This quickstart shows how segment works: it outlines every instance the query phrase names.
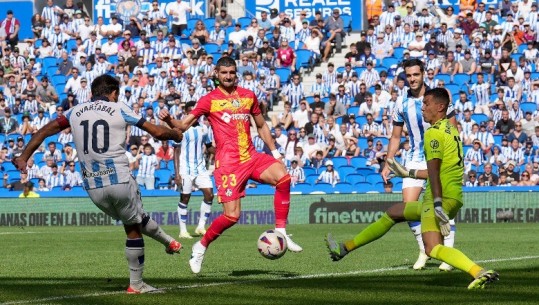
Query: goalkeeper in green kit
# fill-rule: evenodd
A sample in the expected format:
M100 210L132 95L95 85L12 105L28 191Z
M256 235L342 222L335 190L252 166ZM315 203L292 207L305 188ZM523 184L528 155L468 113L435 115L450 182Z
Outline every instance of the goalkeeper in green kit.
M470 274L475 279L469 284L468 289L478 289L498 279L498 274L492 270L486 270L472 261L462 252L454 248L450 248L443 245L443 236L447 236L450 232L449 220L455 217L462 204L463 153L461 140L457 129L451 125L446 117L447 108L450 102L450 98L445 88L436 88L425 92L422 109L424 120L432 125L424 135L424 147L427 163L427 170L408 170L393 159L386 160L391 169L397 176L421 179L428 179L425 194L422 202L415 202L399 203L389 208L381 218L367 227L351 240L340 243L334 240L330 233L326 236L326 241L332 260L338 261L352 251L365 245L381 237L391 229L395 223L407 221L421 221L422 227L422 234L426 254Z

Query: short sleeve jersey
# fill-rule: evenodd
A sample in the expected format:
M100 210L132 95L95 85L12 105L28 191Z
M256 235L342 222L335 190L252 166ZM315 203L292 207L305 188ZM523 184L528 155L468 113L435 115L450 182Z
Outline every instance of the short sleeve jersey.
M229 94L218 87L214 90L200 99L191 113L198 119L201 115L205 115L208 119L214 134L216 147L216 167L225 166L233 166L244 163L250 160L256 151L252 142L250 131L250 115L255 116L261 114L260 108L255 93L247 89L236 87L235 93Z
M142 125L144 120L123 103L119 102L111 102L103 100L97 100L90 103L79 104L68 110L65 115L73 131L73 136L81 166L84 188L88 190L128 182L131 175L129 168L129 162L125 152L125 146L126 130L128 125Z
M425 132L424 145L425 155L427 162L434 159L441 159L440 177L442 188L442 193L444 198L450 198L458 200L462 203L462 181L464 169L463 162L463 149L458 130L446 119L442 119L434 124ZM432 195L430 181L427 181L426 194Z

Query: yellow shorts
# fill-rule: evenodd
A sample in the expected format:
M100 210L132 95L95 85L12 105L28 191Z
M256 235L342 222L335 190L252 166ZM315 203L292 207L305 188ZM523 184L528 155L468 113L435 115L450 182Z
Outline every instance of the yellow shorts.
M434 204L432 199L424 197L423 202L414 201L412 202L407 202L404 211L404 216L407 221L421 221L422 233L427 232L440 232L438 220L437 222L434 211ZM461 201L451 198L442 198L442 207L451 220L454 218L463 204Z

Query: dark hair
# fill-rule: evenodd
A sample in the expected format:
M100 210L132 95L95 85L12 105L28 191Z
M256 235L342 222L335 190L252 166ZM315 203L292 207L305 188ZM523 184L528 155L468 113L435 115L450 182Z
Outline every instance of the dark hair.
M446 89L444 88L435 88L426 91L424 97L431 96L434 100L434 102L439 103L443 103L445 107L443 108L447 108L450 102L450 97Z
M236 67L236 63L234 59L230 57L222 57L217 61L216 68L216 69L220 69L221 66L225 67L229 67L233 66Z
M415 59L410 59L403 62L403 67L405 71L408 67L419 66L421 72L424 73L425 70L423 62L421 60L414 58Z
M96 97L101 96L107 96L111 94L111 93L115 91L119 92L119 81L114 77L106 74L98 77L92 82L91 87L92 96Z
M196 103L196 101L188 101L185 105L185 107L183 108L187 109L191 107L195 107Z

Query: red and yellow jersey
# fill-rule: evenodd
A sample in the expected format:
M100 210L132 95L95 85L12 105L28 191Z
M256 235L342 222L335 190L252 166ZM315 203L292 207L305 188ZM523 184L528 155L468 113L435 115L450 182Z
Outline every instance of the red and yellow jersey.
M258 101L254 92L244 88L239 87L230 95L219 87L214 90L200 99L191 113L197 118L204 114L210 122L214 134L216 146L216 167L227 165L235 165L244 163L248 161L256 151L252 142L250 131L250 115L255 116L261 114Z

